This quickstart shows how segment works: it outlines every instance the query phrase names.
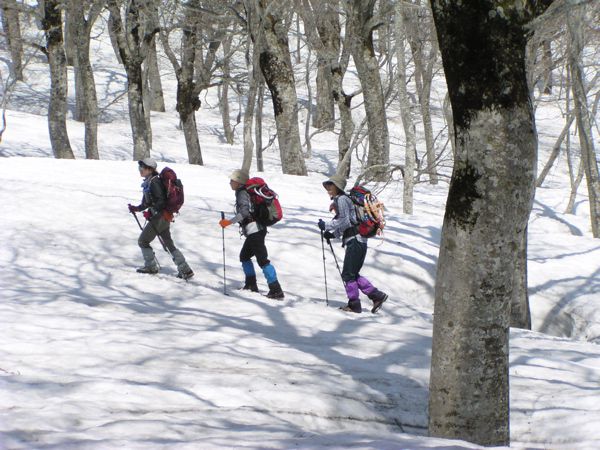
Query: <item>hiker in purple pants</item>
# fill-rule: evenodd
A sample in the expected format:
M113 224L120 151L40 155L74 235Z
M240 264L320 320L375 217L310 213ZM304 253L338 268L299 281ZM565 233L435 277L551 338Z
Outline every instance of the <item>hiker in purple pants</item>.
M358 222L355 209L351 199L344 192L346 182L345 178L335 175L322 183L333 201L332 208L336 214L328 224L319 219L319 227L324 233L323 237L327 239L342 238L345 251L342 273L342 277L348 298L348 304L340 309L356 313L362 313L360 297L360 291L367 296L374 303L371 312L376 313L387 299L388 295L374 287L367 278L360 275L367 251L367 239L359 234L357 226Z

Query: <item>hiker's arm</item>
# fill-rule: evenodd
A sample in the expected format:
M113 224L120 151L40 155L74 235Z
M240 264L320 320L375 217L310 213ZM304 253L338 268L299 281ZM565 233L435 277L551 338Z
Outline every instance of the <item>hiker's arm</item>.
M156 179L152 181L150 186L153 202L154 202L151 209L153 209L153 215L161 214L166 206L166 193L161 181L157 176Z
M245 189L236 191L236 210L237 214L233 218L229 219L232 223L239 223L243 221L251 216L250 209L250 199L249 195Z
M336 217L326 224L326 230L334 234L336 238L341 238L343 235L345 230L353 226L350 218L353 211L353 206L351 202L347 196L340 196L337 203L338 205L338 209Z

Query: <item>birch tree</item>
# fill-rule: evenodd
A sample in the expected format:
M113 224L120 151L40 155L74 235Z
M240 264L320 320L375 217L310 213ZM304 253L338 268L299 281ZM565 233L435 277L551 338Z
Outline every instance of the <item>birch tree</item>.
M262 73L271 95L277 131L277 137L283 173L297 175L307 175L307 170L302 152L298 120L298 104L294 76L289 47L288 32L289 14L291 14L290 5L286 2L271 0L245 0L246 10L258 17L258 29L253 29L251 35L254 45L258 46L259 52L259 62Z
M110 21L111 31L116 39L119 54L127 75L127 81L128 103L134 148L133 155L133 160L139 160L150 156L150 152L152 145L150 114L144 103L144 92L143 65L155 35L159 30L155 27L156 21L148 16L151 12L149 3L144 0L128 0L122 15L120 0L108 0L108 8L110 12Z
M69 0L69 14L71 21L75 57L74 61L76 85L76 96L81 118L84 122L85 133L84 140L86 159L99 159L97 139L98 111L96 87L90 57L90 36L93 25L104 7L104 1Z
M46 50L50 71L51 89L48 110L48 120L50 141L53 152L56 158L67 159L75 159L69 140L66 124L68 83L67 78L67 65L63 42L62 13L59 0L46 0L40 5L41 25L46 37Z
M2 24L5 38L7 42L11 57L10 73L13 78L23 82L23 45L20 28L19 10L15 0L3 0L1 5L2 15Z
M508 1L450 2L446 0L432 0L432 7L453 114L456 144L456 153L445 213L436 279L429 409L429 431L432 436L463 439L482 445L508 445L510 441L509 414L508 345L511 301L513 294L518 249L524 238L533 201L536 165L537 139L525 68L527 25L539 12L534 1Z
M588 192L592 233L595 238L600 238L600 180L597 157L595 152L590 111L587 101L586 94L585 79L582 61L582 54L584 45L585 15L585 7L579 7L567 12L567 27L570 38L570 50L568 54L568 65L572 83L573 100L583 164L585 171Z
M364 106L368 124L369 150L367 162L368 178L380 181L385 180L389 162L389 134L385 109L385 100L379 70L379 63L375 55L373 44L373 31L380 23L381 18L374 16L376 0L342 0L347 17L347 25L346 30L351 54L356 66L357 73L361 84L364 101Z

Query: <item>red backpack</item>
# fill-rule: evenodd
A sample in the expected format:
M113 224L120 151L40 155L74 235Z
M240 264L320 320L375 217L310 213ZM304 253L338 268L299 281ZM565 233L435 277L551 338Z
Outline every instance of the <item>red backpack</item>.
M251 202L253 206L253 210L252 214L255 220L260 224L265 226L269 226L273 225L281 220L283 216L283 212L277 194L272 190L268 186L262 178L258 177L252 177L245 184L246 191L249 193Z
M178 179L176 174L170 167L164 167L159 175L167 194L167 203L165 209L169 214L177 214L184 202L184 196L183 185L180 179Z

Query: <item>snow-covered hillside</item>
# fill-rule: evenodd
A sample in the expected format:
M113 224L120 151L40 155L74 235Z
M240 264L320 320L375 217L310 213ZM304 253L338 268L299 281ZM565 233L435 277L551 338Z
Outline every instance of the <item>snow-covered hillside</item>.
M63 161L52 159L42 101L49 77L42 63L28 67L28 83L17 86L0 149L0 204L4 205L0 237L0 449L291 449L468 449L476 445L427 437L427 413L434 278L447 186L417 185L414 216L401 214L402 185L390 184L381 196L387 207L386 238L372 240L363 273L391 296L378 314L349 315L336 309L346 301L331 251L325 248L329 305L325 299L323 251L316 221L328 217L329 200L321 185L338 157L333 133L316 138L308 178L280 175L276 150L267 151L265 178L280 196L286 218L270 230L266 243L287 297L282 303L238 290L243 275L237 258L242 241L234 228L226 228L224 241L218 223L221 211L231 212L234 199L227 176L241 164L241 141L230 147L219 140L219 110L202 109L198 112L205 167L187 165L184 141L174 109L174 79L166 78L167 113L153 113L153 157L176 170L185 185L186 202L173 227L173 237L197 275L188 283L175 279L176 269L158 243L154 244L162 269L158 276L136 274L142 259L137 245L138 227L126 206L139 201L141 193L137 164L131 160L131 133L123 104L112 105L99 129L100 161L83 161L83 125L69 121L69 134L78 160ZM561 214L568 199L568 176L560 163L537 194L529 230L529 279L534 332L514 330L511 335L511 431L513 448L594 449L600 446L600 316L596 309L600 294L600 244L591 237L585 192L578 197L577 216ZM557 111L539 107L540 165L562 127ZM105 103L120 92L113 80L124 81L115 62L99 65L97 78ZM336 244L336 256L340 261L344 251ZM265 282L259 275L259 287L266 292ZM228 281L224 295L223 266Z

